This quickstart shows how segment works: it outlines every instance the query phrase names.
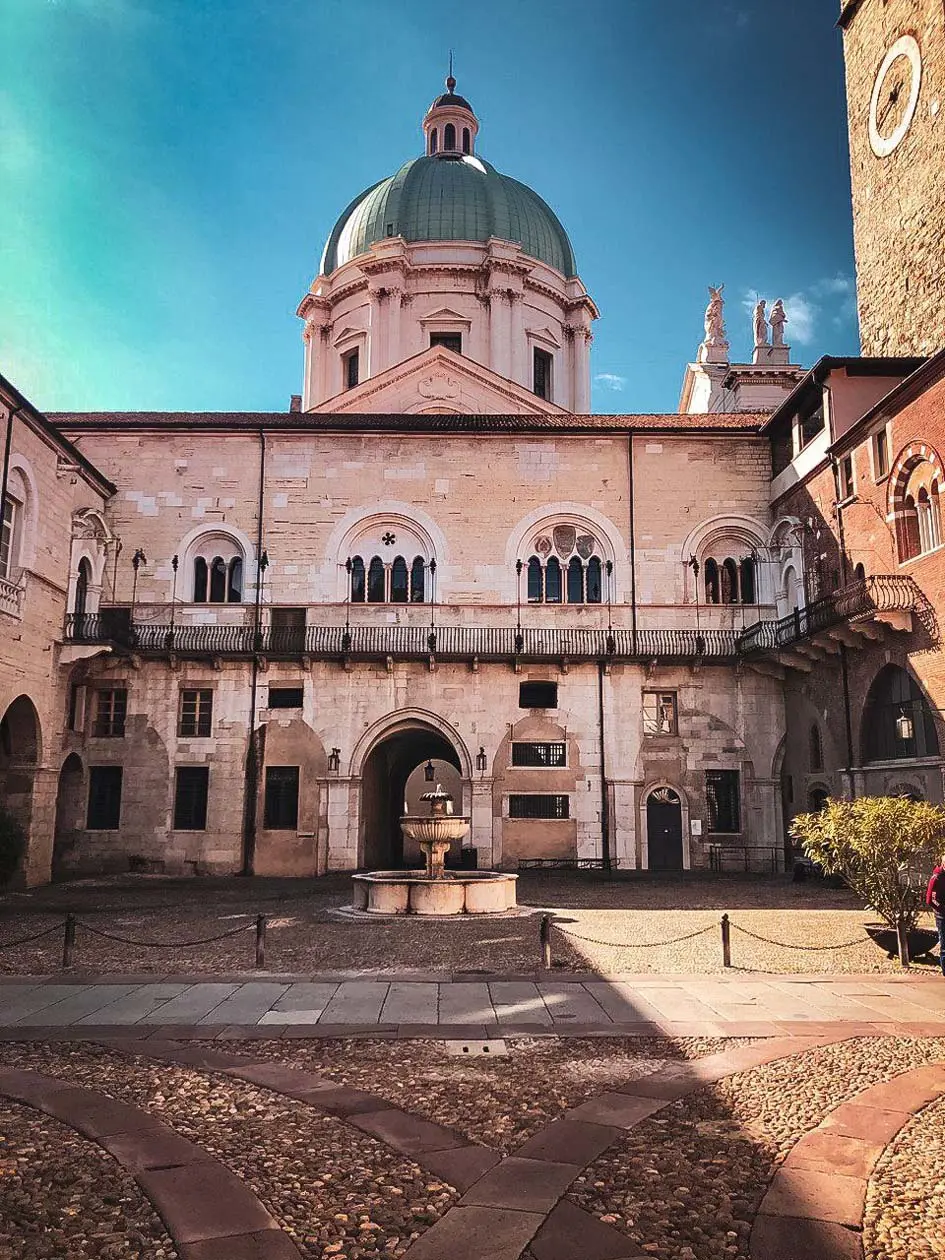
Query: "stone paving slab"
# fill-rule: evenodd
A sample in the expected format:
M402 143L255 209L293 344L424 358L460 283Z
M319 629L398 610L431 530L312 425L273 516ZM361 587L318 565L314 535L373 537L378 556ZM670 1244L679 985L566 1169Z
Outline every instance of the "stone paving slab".
M494 1009L487 984L481 983L456 982L440 985L439 1022L453 1024L495 1024L498 1018Z
M567 1200L562 1200L552 1211L532 1241L530 1249L536 1260L590 1260L643 1260L648 1254L638 1249L627 1237ZM791 1257L791 1260L800 1260L800 1254Z
M514 1209L526 1212L549 1212L582 1170L582 1165L510 1156L487 1172L463 1197L460 1204Z
M381 1022L380 1015L390 987L390 983L367 980L342 982L330 1000L323 1014L326 1023L344 1024L349 1023L358 1024Z
M517 1260L543 1221L542 1214L487 1207L459 1206L453 1208L423 1234L405 1253L409 1260Z
M154 1013L152 1022L168 1025L194 1025L219 1006L240 987L232 983L210 982L192 985L178 996L159 1007ZM232 1023L230 1019L223 1023Z

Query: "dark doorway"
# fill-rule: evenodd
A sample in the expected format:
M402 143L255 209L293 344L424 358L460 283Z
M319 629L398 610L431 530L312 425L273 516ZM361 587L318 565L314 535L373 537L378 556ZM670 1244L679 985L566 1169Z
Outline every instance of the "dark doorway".
M36 709L29 697L21 695L11 703L0 720L0 800L29 833L32 812L34 776L41 759L40 725Z
M83 767L79 756L73 752L66 759L60 771L57 791L52 872L53 879L59 879L75 871L75 861L74 850L83 826Z
M647 799L648 869L653 870L683 870L682 815L680 797L672 789L663 787L653 791Z
M445 761L463 773L457 753L448 739L432 728L415 726L393 732L376 745L366 758L362 773L360 835L360 866L364 869L394 869L404 864L403 841L399 820L403 813L407 780L416 768L430 761ZM460 812L461 801L455 801L456 812Z

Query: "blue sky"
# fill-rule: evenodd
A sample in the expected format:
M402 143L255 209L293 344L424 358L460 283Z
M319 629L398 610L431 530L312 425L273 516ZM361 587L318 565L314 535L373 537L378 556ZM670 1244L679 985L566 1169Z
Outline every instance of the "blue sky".
M402 0L4 0L4 38L0 47L0 367L40 408L281 410L301 387L302 351L296 305L313 278L325 236L350 198L421 150L420 119L442 83L448 48L455 48L457 82L481 118L479 150L501 170L531 185L554 207L572 237L581 277L602 311L592 349L595 411L675 411L684 366L700 341L707 284L724 282L732 355L748 354L752 294L785 299L795 360L810 363L823 353L857 352L841 47L831 0L581 0L485 0L455 8Z

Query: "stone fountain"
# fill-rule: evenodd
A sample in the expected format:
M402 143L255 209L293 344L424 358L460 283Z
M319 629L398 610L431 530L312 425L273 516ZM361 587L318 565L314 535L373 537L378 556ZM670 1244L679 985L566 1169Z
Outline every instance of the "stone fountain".
M516 909L516 875L491 871L448 871L445 865L446 855L452 843L465 837L470 828L470 817L452 814L453 797L438 784L436 790L423 795L420 801L429 802L429 815L403 815L400 821L403 837L417 843L425 857L425 871L377 871L353 876L353 908L367 913L395 915L409 914L428 915L496 914Z

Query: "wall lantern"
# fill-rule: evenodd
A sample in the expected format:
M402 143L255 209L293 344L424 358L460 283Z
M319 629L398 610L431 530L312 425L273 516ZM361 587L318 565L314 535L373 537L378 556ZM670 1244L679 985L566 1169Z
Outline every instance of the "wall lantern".
M424 777L426 782L433 782L435 777L435 768L431 760L428 762L424 768Z
M328 757L328 768L333 773L339 773L341 761L340 754L340 748L333 746Z
M481 745L476 758L476 768L480 773L484 774L487 768L487 758L484 747Z
M912 719L903 713L896 720L895 725L897 738L904 743L913 740L914 728Z

